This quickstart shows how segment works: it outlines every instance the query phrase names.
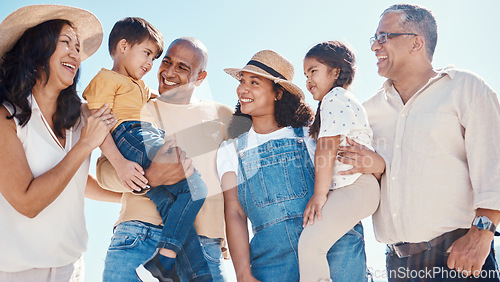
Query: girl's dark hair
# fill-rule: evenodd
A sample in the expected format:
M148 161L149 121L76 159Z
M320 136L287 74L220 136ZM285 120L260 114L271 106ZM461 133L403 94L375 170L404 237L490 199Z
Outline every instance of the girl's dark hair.
M314 116L313 111L305 102L305 101L296 95L292 94L288 91L278 84L273 84L273 90L276 94L281 90L283 93L282 98L274 102L275 108L275 117L279 127L285 127L290 126L296 128L310 125ZM241 113L241 106L238 100L232 119L228 128L228 134L230 138L236 138L241 134L248 131L252 125L252 116Z
M311 48L306 55L305 58L311 58L315 59L319 62L328 66L330 70L338 68L339 70L339 75L332 88L339 87L347 88L352 84L356 70L354 53L343 43L339 41L328 41L326 42L320 43ZM310 127L310 135L316 140L319 133L321 123L320 112L321 102L319 102L314 121Z
M14 108L14 113L6 118L11 119L15 117L19 120L20 126L25 126L31 117L31 104L29 99L31 92L37 81L45 77L47 84L50 74L50 68L49 64L50 58L56 49L62 27L66 24L71 25L69 21L59 20L50 20L40 24L25 31L14 47L3 56L3 61L0 65L0 104L6 103L10 105ZM52 119L54 124L55 134L60 137L65 137L64 129L69 129L76 124L81 115L81 101L76 92L76 86L79 76L78 70L71 86L61 91L57 99L57 107Z

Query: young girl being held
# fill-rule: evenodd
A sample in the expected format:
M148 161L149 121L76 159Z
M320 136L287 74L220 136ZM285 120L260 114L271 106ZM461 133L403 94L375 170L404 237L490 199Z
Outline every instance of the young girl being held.
M378 181L373 175L359 173L348 175L342 175L338 172L349 170L352 166L337 161L338 146L346 146L348 138L373 150L371 145L372 135L365 110L352 93L347 90L353 80L355 72L355 57L346 45L338 41L329 41L318 44L309 50L304 59L304 73L307 78L307 89L319 103L314 123L310 126L310 134L317 142L315 153L315 183L314 192L305 209L303 220L304 229L299 240L299 255L300 281L329 281L330 273L326 254L333 244L362 219L374 213L378 206L380 194Z

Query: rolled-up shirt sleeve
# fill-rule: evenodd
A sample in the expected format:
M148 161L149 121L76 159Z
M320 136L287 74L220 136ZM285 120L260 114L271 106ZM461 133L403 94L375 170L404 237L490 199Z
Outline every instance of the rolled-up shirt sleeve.
M465 143L471 183L474 193L474 207L487 209L500 210L500 109L500 105L498 95L486 84L482 80L473 81L475 91L462 119L465 132Z

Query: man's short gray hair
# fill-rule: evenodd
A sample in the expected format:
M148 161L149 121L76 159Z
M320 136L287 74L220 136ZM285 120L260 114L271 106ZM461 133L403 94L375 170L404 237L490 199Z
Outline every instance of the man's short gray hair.
M381 15L381 17L389 13L397 13L402 15L399 22L405 32L411 32L416 33L424 37L426 48L426 52L430 61L432 62L433 56L437 43L437 23L431 11L421 6L409 4L395 4L386 9Z

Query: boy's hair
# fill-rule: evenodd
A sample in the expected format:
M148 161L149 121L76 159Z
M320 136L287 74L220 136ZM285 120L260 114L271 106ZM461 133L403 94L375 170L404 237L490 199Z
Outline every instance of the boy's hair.
M277 94L280 89L283 93L282 97L274 102L275 108L275 117L279 127L285 127L290 126L294 128L302 127L310 125L314 115L312 109L299 96L292 94L281 86L275 83L273 86L273 91ZM230 138L235 138L251 129L252 123L252 116L241 113L241 106L238 100L232 119L228 128L228 134Z
M120 40L124 39L132 46L136 44L139 44L146 40L150 40L156 44L159 50L155 57L155 59L159 58L163 52L164 43L163 40L163 36L159 30L158 30L147 21L144 19L137 17L127 17L115 23L115 24L110 33L109 37L108 46L110 55L113 56L117 45Z
M313 58L332 69L339 68L339 74L337 79L333 85L332 89L336 87L346 87L346 88L352 84L356 70L354 53L343 43L339 41L329 41L320 43L311 48L306 55L305 58ZM320 102L317 109L315 119L313 123L310 127L310 135L316 140L320 129L320 110L321 102Z

